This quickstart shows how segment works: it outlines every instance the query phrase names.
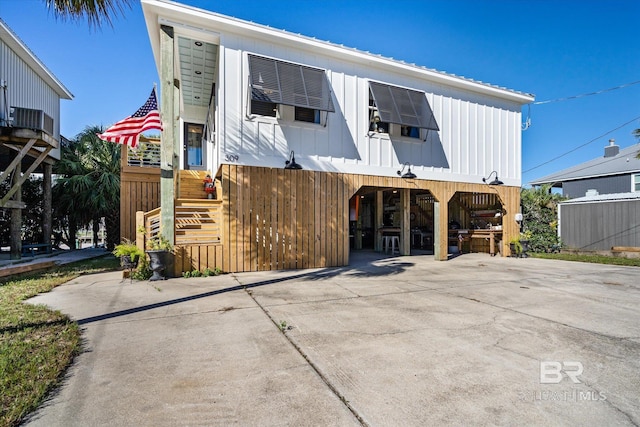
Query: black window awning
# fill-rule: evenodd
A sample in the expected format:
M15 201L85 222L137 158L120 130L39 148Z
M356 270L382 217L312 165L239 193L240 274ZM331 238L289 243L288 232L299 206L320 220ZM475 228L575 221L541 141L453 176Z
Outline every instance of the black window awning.
M380 116L381 121L391 123L425 129L429 129L438 131L439 129L431 108L424 92L399 87L375 82L369 82L369 86L377 109Z
M249 61L251 92L252 100L302 107L331 112L335 111L331 96L330 87L324 70L249 54Z

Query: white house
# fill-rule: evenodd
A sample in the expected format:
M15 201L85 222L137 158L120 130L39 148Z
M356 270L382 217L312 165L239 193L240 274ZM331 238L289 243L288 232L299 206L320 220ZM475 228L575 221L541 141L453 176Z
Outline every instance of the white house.
M21 223L21 210L25 207L20 198L22 184L32 172L42 173L44 178L44 190L45 212L51 212L51 178L52 164L60 158L59 143L60 139L60 100L65 99L71 100L73 96L67 89L8 26L5 22L0 19L0 171L0 181L7 179L10 175L22 177L13 181L10 190L5 194L0 194L0 208L12 209L11 252L12 259L20 257L21 249L20 229ZM48 250L51 245L51 214L45 214L43 221L43 229L44 241L32 244Z
M224 217L220 239L224 269L230 271L348 264L349 250L364 248L387 250L384 244L398 244L401 255L433 250L437 259L447 259L451 245L464 250L494 250L484 241L505 241L519 230L513 216L518 212L521 177L521 106L533 101L532 95L499 87L176 3L162 0L141 0L161 83L161 111L165 125L162 137L162 228L171 228L175 218L172 204L182 197L173 180L189 171L209 171L218 178ZM283 169L293 159L302 169ZM504 255L507 245L498 248Z

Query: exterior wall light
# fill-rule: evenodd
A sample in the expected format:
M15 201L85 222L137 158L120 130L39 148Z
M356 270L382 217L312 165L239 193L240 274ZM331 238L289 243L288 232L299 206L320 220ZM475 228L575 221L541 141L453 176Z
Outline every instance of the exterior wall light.
M402 166L401 170L398 170L397 173L400 176L404 179L413 179L418 177L413 173L412 173L409 162L405 162ZM407 172L403 174L402 173L404 170L406 166L407 168Z
M290 154L290 159L285 161L285 169L294 169L298 170L303 169L301 165L297 164L295 160L294 151L292 150Z
M504 183L498 179L497 171L492 171L487 178L484 178L483 176L482 180L485 184L492 185L503 185ZM495 173L495 178L493 181L487 182L492 175L494 175Z

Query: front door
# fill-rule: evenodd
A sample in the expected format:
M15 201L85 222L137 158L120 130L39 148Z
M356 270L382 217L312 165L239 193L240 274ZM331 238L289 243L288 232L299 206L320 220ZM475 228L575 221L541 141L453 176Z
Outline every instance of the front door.
M184 169L201 170L205 169L206 156L205 145L203 140L204 124L185 123L184 134Z

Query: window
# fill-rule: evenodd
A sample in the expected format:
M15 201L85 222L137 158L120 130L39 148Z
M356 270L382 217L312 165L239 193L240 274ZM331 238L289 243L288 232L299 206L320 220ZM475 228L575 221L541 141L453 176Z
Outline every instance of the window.
M258 115L276 117L277 109L277 104L269 102L254 100L252 100L251 105L251 114Z
M401 136L405 137L414 138L420 138L420 128L412 126L409 126L401 125Z
M382 121L381 116L376 106L374 99L370 91L369 96L369 105L370 123L369 130L370 132L387 133L389 132L389 123Z
M632 175L632 191L635 192L640 192L640 174L636 174Z
M296 120L313 123L321 123L321 112L335 112L328 81L324 70L249 54L250 86L250 110L252 114L271 116L276 116L273 106L284 105L295 107L295 114Z
M427 100L424 92L369 81L369 89L370 131L385 132L411 138L420 138L420 129L440 130Z
M185 169L204 169L205 151L205 146L203 143L203 139L204 125L201 124L185 123L184 128L184 155Z
M302 107L295 107L295 111L294 116L295 121L300 121L304 122L320 124L321 123L320 118L321 114L320 110L313 109Z

